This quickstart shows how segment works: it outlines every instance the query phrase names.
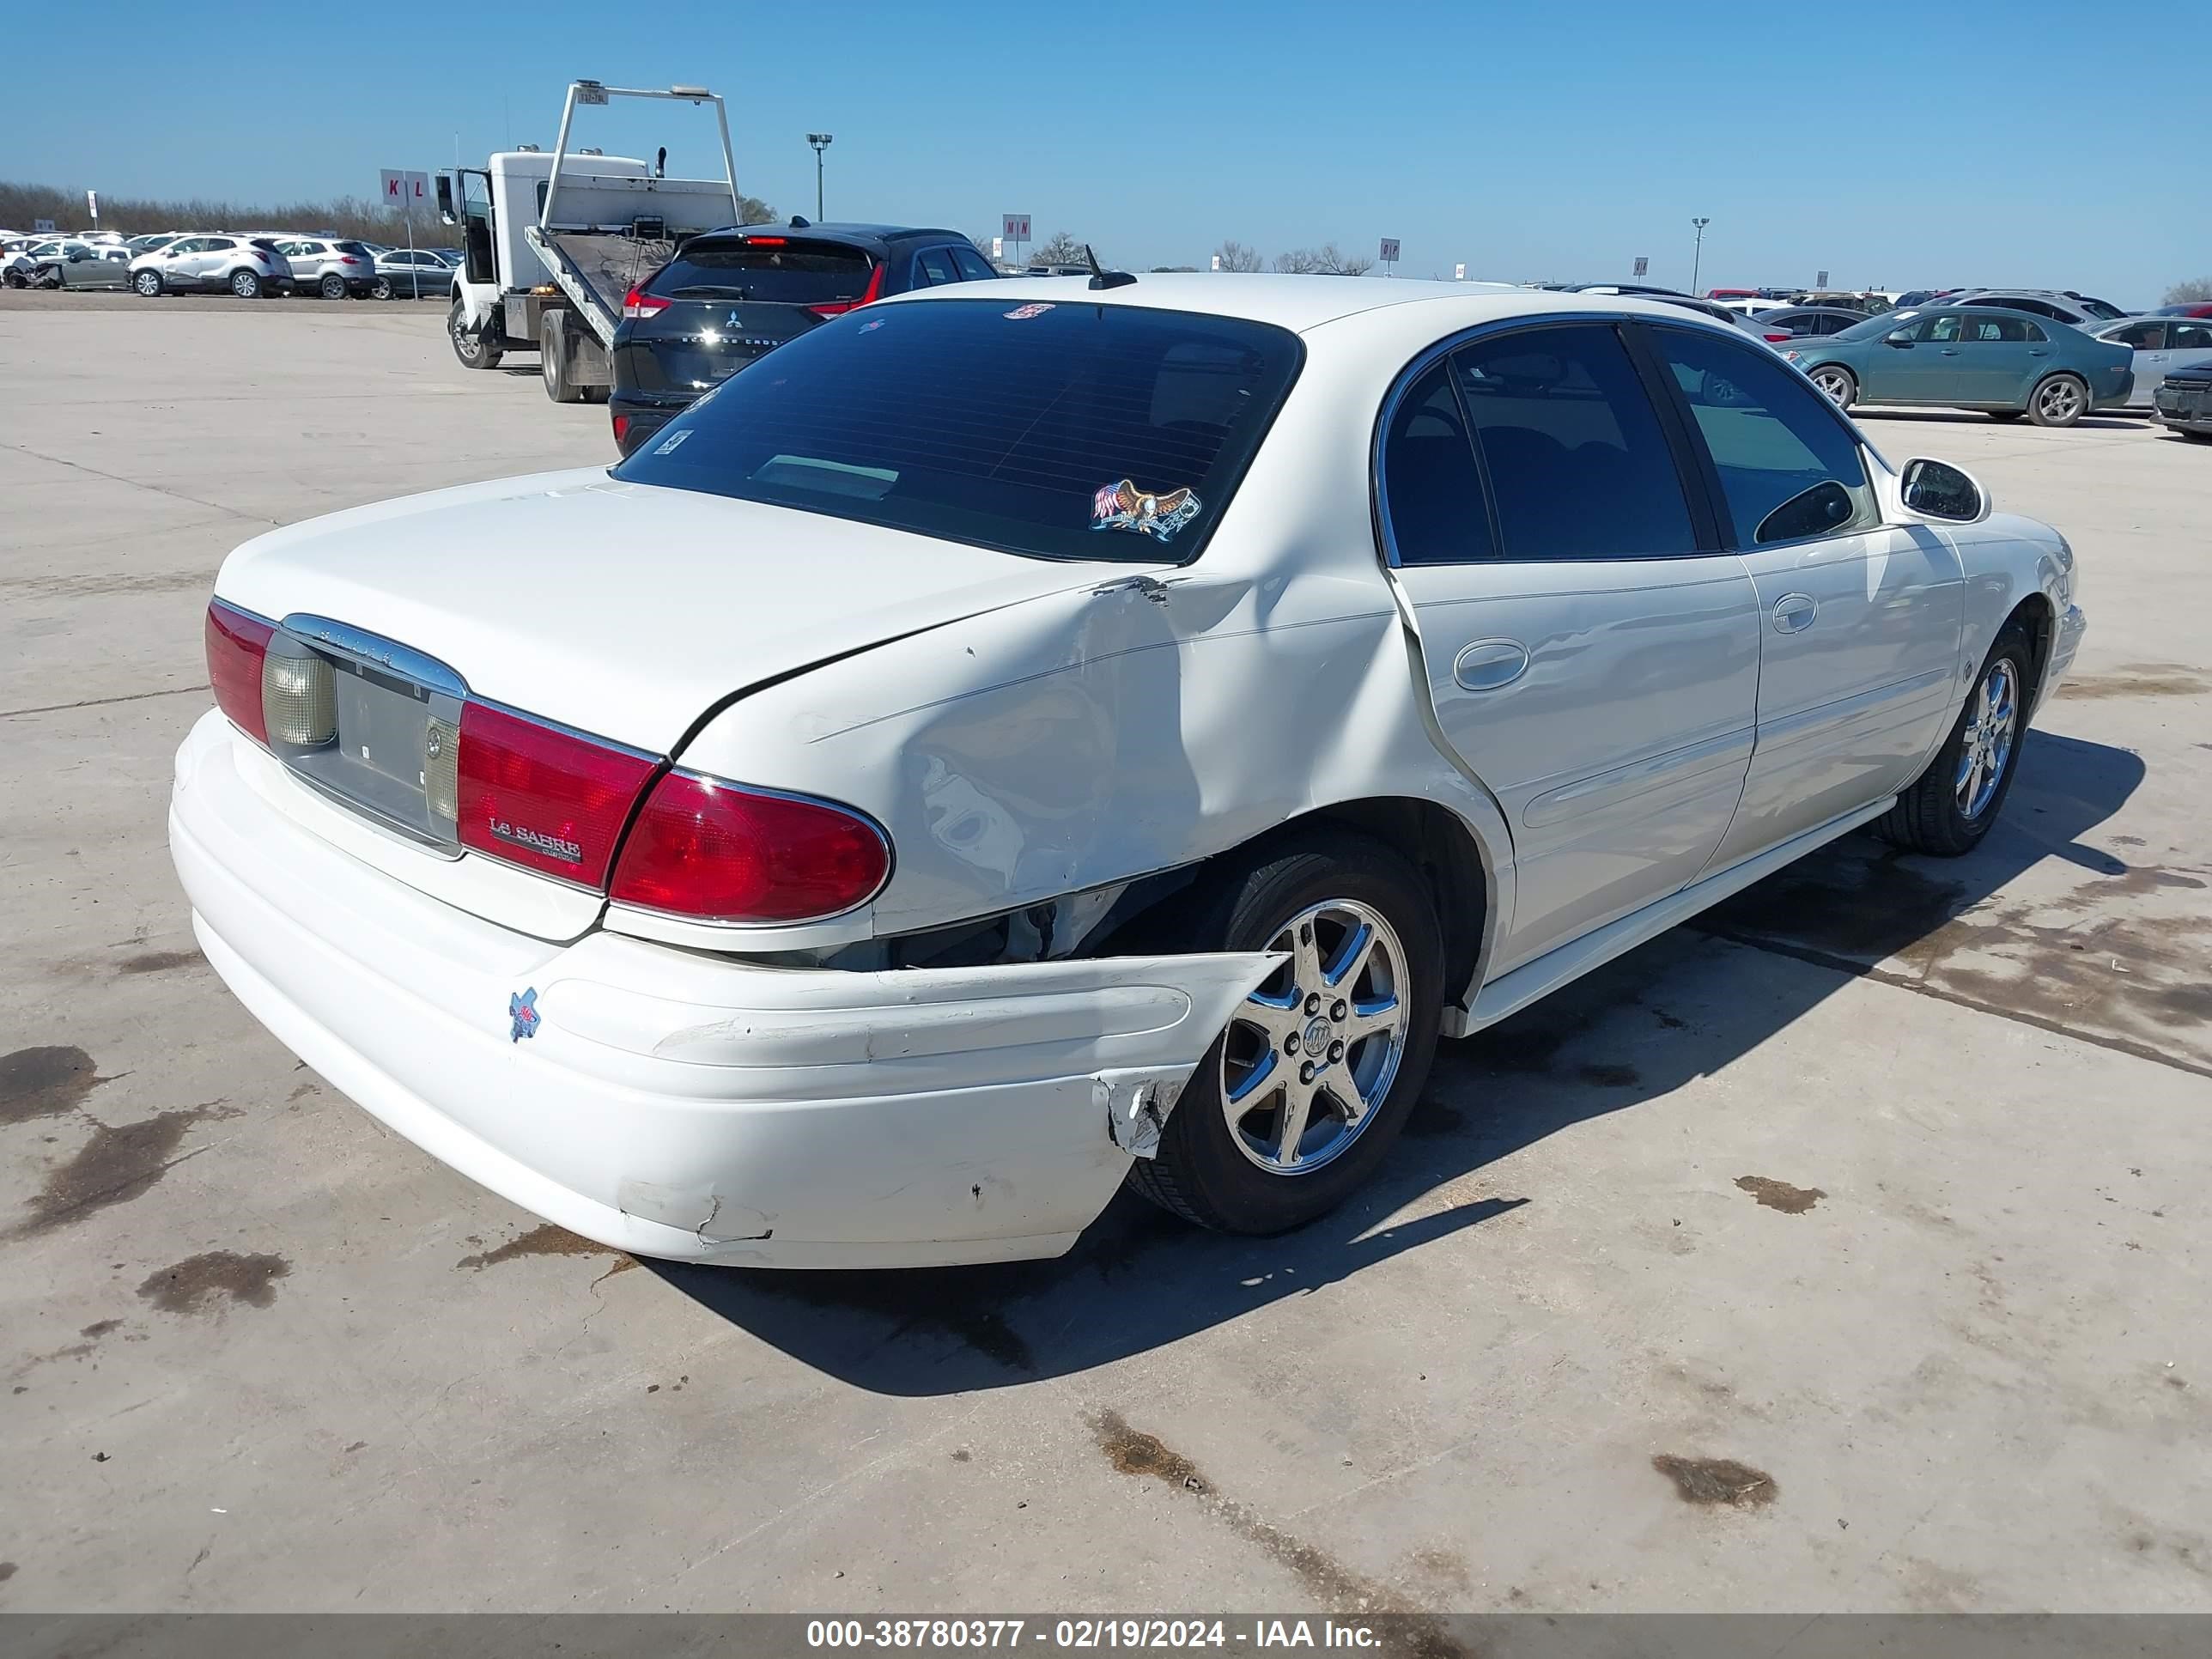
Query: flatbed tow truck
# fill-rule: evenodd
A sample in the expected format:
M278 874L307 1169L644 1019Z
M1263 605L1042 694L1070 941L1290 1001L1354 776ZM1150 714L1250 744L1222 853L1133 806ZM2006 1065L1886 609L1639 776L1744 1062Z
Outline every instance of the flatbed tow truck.
M664 90L613 88L580 79L569 85L556 144L550 154L532 147L494 153L483 168L455 168L438 175L435 190L441 218L461 229L465 263L457 275L447 328L456 356L468 368L493 369L512 351L538 350L546 394L557 402L604 401L611 383L610 349L630 293L665 264L683 242L700 232L738 224L742 216L723 98L702 87L674 86ZM724 170L721 179L665 178L664 147L656 163L568 148L576 109L605 106L614 97L672 100L714 110Z

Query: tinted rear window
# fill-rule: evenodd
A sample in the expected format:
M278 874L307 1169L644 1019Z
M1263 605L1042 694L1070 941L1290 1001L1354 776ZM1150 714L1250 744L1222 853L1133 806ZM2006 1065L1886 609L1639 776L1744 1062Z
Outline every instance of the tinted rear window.
M337 241L332 245L337 251L343 253L365 257L369 252L362 242L352 240Z
M1302 355L1295 336L1273 326L1219 317L1078 301L1012 305L1003 299L936 301L865 308L811 331L737 373L613 471L623 481L688 489L879 524L1038 557L1139 562L1186 561L1202 547L1293 380Z
M682 252L648 283L648 291L659 296L811 304L858 299L866 287L873 264L869 254L860 247L817 242L781 246L693 246Z

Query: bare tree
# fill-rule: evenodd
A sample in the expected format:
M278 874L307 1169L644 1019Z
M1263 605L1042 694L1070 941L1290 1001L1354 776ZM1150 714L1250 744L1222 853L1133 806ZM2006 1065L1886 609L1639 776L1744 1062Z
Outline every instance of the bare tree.
M1035 246L1028 256L1031 264L1086 264L1085 245L1074 239L1065 230L1057 231L1048 239Z
M1218 269L1223 271L1248 273L1260 271L1263 267L1262 258L1256 249L1233 240L1224 240L1214 252L1213 258L1218 263Z
M1294 274L1316 274L1360 276L1371 268L1374 261L1344 253L1333 240L1316 248L1294 249L1278 255L1273 264L1276 271Z
M2179 281L2166 291L2163 303L2172 304L2212 302L2212 276Z
M1373 267L1375 260L1343 252L1333 240L1323 245L1316 252L1317 269L1325 274L1356 276L1363 275Z

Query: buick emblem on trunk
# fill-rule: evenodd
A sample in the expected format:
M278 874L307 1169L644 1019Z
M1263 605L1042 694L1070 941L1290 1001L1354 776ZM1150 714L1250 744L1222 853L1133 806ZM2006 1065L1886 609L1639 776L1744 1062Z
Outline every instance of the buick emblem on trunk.
M520 994L511 994L509 1011L511 1042L517 1042L536 1034L541 1018L535 1007L537 990L532 987Z

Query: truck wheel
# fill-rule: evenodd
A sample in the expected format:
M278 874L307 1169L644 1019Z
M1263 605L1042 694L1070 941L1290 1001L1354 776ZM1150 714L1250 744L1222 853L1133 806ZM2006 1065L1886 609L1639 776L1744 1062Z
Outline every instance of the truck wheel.
M503 345L490 337L489 319L483 329L471 329L467 324L464 301L457 295L449 311L448 333L458 360L465 367L474 369L496 368L503 354Z
M541 322L541 374L546 392L550 399L562 404L583 401L583 389L574 383L569 376L568 346L562 318L558 312L544 316Z
M1419 875L1387 846L1352 832L1328 830L1279 842L1219 872L1188 913L1184 941L1196 951L1280 950L1288 960L1250 996L1207 1053L1167 1121L1155 1158L1133 1164L1129 1183L1142 1195L1190 1221L1220 1231L1276 1234L1327 1214L1375 1172L1421 1091L1436 1048L1443 973L1442 941L1432 899Z

